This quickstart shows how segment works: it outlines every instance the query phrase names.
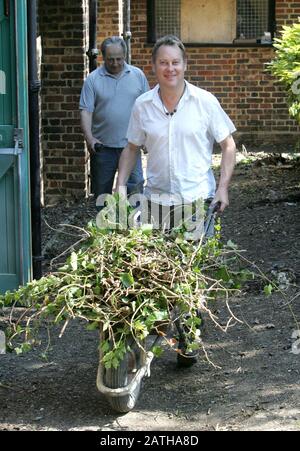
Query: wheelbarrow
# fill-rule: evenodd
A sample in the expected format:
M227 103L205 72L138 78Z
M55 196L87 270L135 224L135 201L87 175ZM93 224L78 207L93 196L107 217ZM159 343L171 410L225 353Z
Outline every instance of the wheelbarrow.
M154 358L153 348L159 344L168 333L172 333L172 324L174 324L179 335L179 349L182 351L177 354L178 364L182 366L191 366L195 361L195 355L192 353L185 354L184 351L187 346L185 339L184 328L181 323L180 318L176 312L172 312L173 320L168 322L169 325L166 330L163 325L156 328L156 335L149 345L145 340L140 344L134 336L127 339L126 347L127 351L117 368L106 368L103 362L104 353L100 345L99 350L99 361L96 384L99 391L105 396L113 410L117 412L124 413L131 411L136 405L140 393L143 377L150 377L151 372L150 370L151 364ZM213 236L214 230L214 220L221 204L211 204L207 211L204 223L203 234L204 238ZM100 343L107 339L107 331L103 331L103 326L100 326ZM164 332L161 334L157 334L157 330ZM197 311L197 315L201 317L201 313Z

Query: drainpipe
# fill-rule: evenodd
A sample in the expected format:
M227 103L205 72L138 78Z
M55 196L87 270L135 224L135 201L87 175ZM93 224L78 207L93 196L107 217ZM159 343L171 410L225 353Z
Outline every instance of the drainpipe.
M32 243L33 267L33 277L38 280L42 275L42 258L41 231L41 204L40 191L41 187L40 174L40 146L39 137L40 133L39 110L39 92L41 85L40 81L38 80L36 39L37 35L37 4L36 0L29 0L27 4L28 34L28 66L29 88L29 123L30 151L31 197Z
M126 43L127 49L127 64L131 64L132 55L131 54L131 35L132 37L131 28L131 1L129 0L125 0L124 3L124 19L125 17L124 23L124 27L123 36Z
M90 72L94 71L97 67L97 58L99 52L97 48L97 0L89 0L89 49L86 53L89 58L89 70Z

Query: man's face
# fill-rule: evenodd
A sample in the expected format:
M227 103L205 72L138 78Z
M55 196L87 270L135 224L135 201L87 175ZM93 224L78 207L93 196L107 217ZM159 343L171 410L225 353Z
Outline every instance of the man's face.
M176 45L172 46L162 45L158 50L155 61L153 65L153 69L157 78L158 82L161 87L171 88L175 88L181 85L184 79L184 75L186 68L186 62L183 57L181 50Z
M124 67L125 57L123 49L120 45L116 44L112 44L106 47L106 48L104 60L105 66L108 72L113 75L117 75L122 72L122 71Z

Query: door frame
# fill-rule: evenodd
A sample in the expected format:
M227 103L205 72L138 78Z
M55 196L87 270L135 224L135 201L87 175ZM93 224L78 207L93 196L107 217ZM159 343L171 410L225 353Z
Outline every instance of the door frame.
M24 285L32 279L31 221L30 188L30 177L29 162L30 158L29 139L29 113L28 90L28 63L27 32L27 0L6 0L9 7L8 12L10 22L9 37L11 41L10 56L12 70L7 74L14 107L12 113L9 132L10 136L4 146L2 155L12 155L14 169L13 174L13 185L8 187L9 207L14 213L14 221L10 225L10 234L3 238L7 240L6 246L11 248L15 262L15 267L13 271L5 271L1 276L1 291L17 289L20 285ZM9 217L4 212L4 220Z
M27 0L14 0L15 27L16 59L16 76L17 88L16 92L17 98L17 127L23 130L23 151L20 155L19 169L19 200L18 198L19 210L18 214L19 222L20 250L19 254L20 282L23 285L32 279L31 222L30 187L29 156L29 122L28 99L28 58L27 35Z

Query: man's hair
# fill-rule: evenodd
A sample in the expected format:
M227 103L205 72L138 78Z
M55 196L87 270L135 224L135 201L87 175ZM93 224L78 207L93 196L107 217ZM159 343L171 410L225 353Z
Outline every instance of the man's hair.
M153 63L155 62L157 54L158 51L161 46L176 46L181 50L183 58L186 62L187 57L186 52L184 45L180 39L174 35L167 35L163 37L159 38L153 48L152 53L152 59Z
M125 57L127 52L127 47L125 42L121 37L117 36L114 36L107 38L102 42L101 47L101 51L104 58L106 54L106 48L110 45L117 45L121 46L124 52Z

